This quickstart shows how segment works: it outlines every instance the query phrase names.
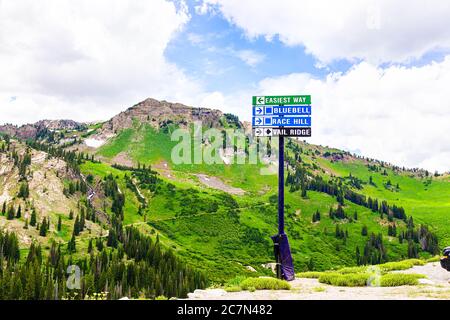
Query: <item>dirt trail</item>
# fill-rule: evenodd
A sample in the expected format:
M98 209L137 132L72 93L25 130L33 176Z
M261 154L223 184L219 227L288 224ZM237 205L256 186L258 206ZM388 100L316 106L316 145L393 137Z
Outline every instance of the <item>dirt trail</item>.
M222 289L198 290L189 294L189 299L200 300L310 300L393 300L416 299L450 299L450 273L440 267L440 263L430 263L423 266L416 266L410 269L396 272L405 273L418 273L426 275L427 279L421 280L422 284L415 286L387 287L336 287L319 283L317 279L297 279L291 282L292 290L261 290L253 292L246 291L238 292L226 292Z
M223 182L223 181L216 177L212 177L204 174L198 174L195 176L197 176L200 182L209 187L215 189L219 190L235 195L244 195L245 191L239 188L236 188L228 185Z
M235 195L243 195L246 193L243 189L230 186L217 177L209 176L205 174L190 174L184 173L190 176L194 176L197 177L199 182L204 185L210 188L223 191L230 194ZM175 179L174 173L179 171L170 169L168 163L164 161L156 164L151 167L159 172L163 176L170 179ZM189 182L194 183L196 182L193 180L189 179Z

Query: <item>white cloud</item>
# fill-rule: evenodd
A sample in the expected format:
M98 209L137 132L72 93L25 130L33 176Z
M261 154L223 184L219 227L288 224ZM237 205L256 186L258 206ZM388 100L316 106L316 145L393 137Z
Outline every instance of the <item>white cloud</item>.
M236 52L237 57L243 61L245 63L251 67L254 67L262 62L265 58L265 56L252 50L240 50Z
M402 62L421 57L425 53L434 49L450 49L450 6L446 0L402 0L398 1L384 0L346 0L344 4L340 1L322 0L204 0L202 13L220 10L226 19L244 30L250 38L262 36L269 40L278 35L281 41L288 45L304 45L306 49L323 62L327 63L335 59L363 59L377 64L381 62Z
M182 1L176 7L174 3L161 0L100 0L94 1L80 0L75 3L69 0L53 0L0 1L0 123L6 122L23 123L45 118L73 118L77 120L105 119L133 104L150 96L157 98L192 103L197 93L201 92L201 86L164 58L164 51L173 35L184 27L191 17Z
M426 66L409 68L394 66L383 69L366 62L355 65L346 73L333 73L323 80L314 79L308 74L296 73L273 78L262 79L253 89L235 93L221 98L228 111L234 112L243 119L250 120L251 114L251 95L262 95L311 94L313 110L312 123L313 137L307 139L309 142L349 150L356 150L363 155L387 161L402 166L426 168L431 171L437 170L441 172L450 171L450 137L447 133L450 129L450 100L447 93L450 80L450 55L442 63L432 63Z
M203 43L205 40L203 35L196 33L188 33L187 36L188 41L192 44L195 45L197 45Z

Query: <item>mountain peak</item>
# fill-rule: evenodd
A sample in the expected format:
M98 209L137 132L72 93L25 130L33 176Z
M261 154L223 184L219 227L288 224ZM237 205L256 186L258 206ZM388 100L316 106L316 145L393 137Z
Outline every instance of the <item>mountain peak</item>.
M197 121L201 121L205 127L221 127L220 119L225 115L219 110L204 108L196 108L179 103L169 102L164 100L160 101L153 98L147 98L117 115L105 123L102 128L103 133L109 136L116 134L122 130L133 127L134 121L149 124L157 129L169 123L177 124L181 127L186 127L191 123Z

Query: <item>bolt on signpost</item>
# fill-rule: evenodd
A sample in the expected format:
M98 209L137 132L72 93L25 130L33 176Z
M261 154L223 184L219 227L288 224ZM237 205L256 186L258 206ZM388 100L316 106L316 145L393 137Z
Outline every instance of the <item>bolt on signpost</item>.
M278 182L278 234L271 237L274 243L274 252L277 263L277 277L289 281L294 280L295 276L294 268L288 239L284 229L284 137L311 137L311 95L295 95L293 96L254 96L252 100L253 110L253 118L252 120L253 132L255 136L279 136L279 159Z

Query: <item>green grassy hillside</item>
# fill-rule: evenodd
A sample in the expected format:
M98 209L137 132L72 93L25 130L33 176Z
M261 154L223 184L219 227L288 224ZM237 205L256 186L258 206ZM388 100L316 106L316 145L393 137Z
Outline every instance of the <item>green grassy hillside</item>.
M269 237L277 232L276 175L264 176L259 174L260 165L176 165L171 162L170 152L175 143L170 140L170 131L157 131L149 126L136 124L136 128L124 130L97 152L105 161L113 164L117 155L124 152L135 163L150 165L161 173L160 177L162 181L157 191L146 194L148 205L143 215L136 214L139 202L135 194L126 191L125 224L137 224L147 231L161 234L163 241L172 247L192 264L208 271L213 280L222 281L239 273L252 274L245 267L250 266L262 274L270 272L260 265L273 262L272 245ZM315 270L326 270L339 267L356 265L356 247L362 254L371 234L382 234L383 244L386 249L386 259L390 261L408 258L408 243L388 234L389 225L394 223L399 233L407 230L407 222L397 219L391 222L369 209L346 200L343 207L348 219L329 218L329 209L338 207L337 198L325 193L308 190L306 196L299 190L291 193L286 186L286 231L290 240L295 265L298 271ZM391 167L348 156L340 160L332 160L328 153L343 153L337 150L299 143L301 161L299 165L310 173L322 177L326 180L341 179L346 183L350 175L361 182L360 188L352 188L359 193L404 208L407 216L413 216L416 228L420 224L425 224L436 234L442 246L450 242L450 227L447 222L450 209L450 182L432 176L421 178L407 171L395 170ZM247 191L244 195L228 195L221 191L208 188L197 180L196 173L201 173L218 178L233 187ZM115 172L106 164L85 163L82 167L83 172L103 176L111 172L118 177L122 188L126 189L123 179L124 172ZM320 211L321 219L317 222L312 222L312 215ZM419 256L428 257L432 254L419 249ZM378 172L368 167L367 163L377 167ZM367 228L367 235L362 235L363 226ZM337 236L337 227L345 236ZM293 156L292 148L288 148L287 154ZM160 163L165 163L166 167L161 168Z

